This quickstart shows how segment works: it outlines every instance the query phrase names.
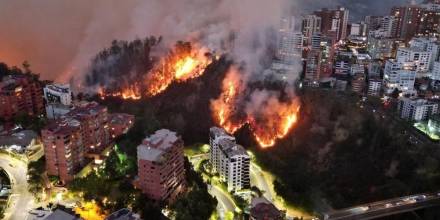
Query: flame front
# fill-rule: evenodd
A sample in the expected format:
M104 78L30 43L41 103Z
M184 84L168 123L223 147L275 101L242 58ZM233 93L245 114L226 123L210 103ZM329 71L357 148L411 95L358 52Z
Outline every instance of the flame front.
M218 124L225 129L228 133L234 133L245 124L245 121L233 121L233 119L235 104L237 101L239 91L240 93L241 87L238 72L235 68L231 68L223 82L223 91L219 99L215 100L211 102L211 108L214 112L214 117Z
M98 93L101 98L108 96L119 97L125 99L131 99L135 100L140 99L144 96L147 97L153 97L163 92L173 83L178 82L182 82L199 77L204 73L206 67L212 62L212 58L205 55L208 49L202 48L198 48L194 49L190 47L185 48L184 46L179 46L184 48L183 49L176 46L175 50L171 51L167 56L161 58L159 62L155 65L151 71L144 76L142 82L138 82L131 86L123 87L120 91L108 93L101 89Z
M228 133L234 133L244 125L248 123L255 138L255 139L261 147L265 148L275 145L277 139L284 138L289 132L297 121L298 114L300 109L296 100L291 100L288 102L281 102L277 99L273 98L264 101L265 104L260 106L252 111L248 111L244 114L239 114L237 110L240 102L242 101L240 95L244 93L243 85L240 79L239 73L236 68L231 68L223 82L222 93L219 98L211 102L211 108L213 112L213 116L219 126L223 127ZM242 110L243 106L239 108Z

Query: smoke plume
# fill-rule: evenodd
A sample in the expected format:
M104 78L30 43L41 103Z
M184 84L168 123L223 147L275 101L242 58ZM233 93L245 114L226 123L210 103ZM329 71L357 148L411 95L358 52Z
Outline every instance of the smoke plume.
M21 0L19 1L0 1L0 60L13 65L20 65L24 60L28 60L32 65L32 69L42 74L43 78L65 80L74 75L82 74L94 55L114 39L130 40L139 37L154 35L165 35L170 42L182 36L182 33L192 33L194 37L204 38L208 42L218 42L224 39L226 33L219 30L237 29L244 28L241 36L252 35L252 27L260 25L276 24L279 17L280 7L292 9L298 14L324 7L332 7L338 5L342 5L350 9L352 17L359 18L367 14L386 14L392 5L408 3L406 0L290 0L287 6L276 1L267 1L199 0L164 1L152 0L143 1L139 0L96 0L92 1L84 0L69 1L51 0ZM237 40L237 43L249 43ZM200 31L196 30L201 27L205 27Z

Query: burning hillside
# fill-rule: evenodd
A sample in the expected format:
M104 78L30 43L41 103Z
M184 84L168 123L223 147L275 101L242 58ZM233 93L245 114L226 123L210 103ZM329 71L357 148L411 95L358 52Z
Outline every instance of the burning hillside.
M134 79L129 82L123 83L114 83L108 88L99 87L98 91L101 98L109 97L119 97L125 99L130 99L137 100L143 97L153 97L163 92L174 82L182 82L199 77L203 74L205 69L212 61L213 57L206 49L193 47L191 43L187 42L178 42L173 50L169 51L166 55L160 58L159 61L154 64L152 69L148 70L145 74L138 74Z
M232 67L223 82L223 91L219 98L211 102L211 108L213 112L213 116L218 124L230 133L234 133L244 125L248 123L255 138L261 147L269 147L275 144L276 139L280 139L286 136L297 120L297 115L299 111L299 105L296 99L287 98L286 100L281 101L281 94L276 91L269 91L256 89L252 91L240 78L240 74L238 68Z
M178 42L174 48L160 57L150 57L149 52L153 50L156 44L148 44L150 47L144 47L145 52L142 60L145 66L150 66L150 68L126 68L125 73L106 77L101 81L98 92L102 100L111 97L123 99L140 100L146 101L163 93L171 93L173 97L169 97L165 94L155 98L156 105L160 107L158 114L173 114L177 109L181 109L182 118L177 120L186 124L187 117L186 113L191 114L211 116L213 120L205 120L206 127L216 124L230 133L234 133L245 125L249 127L255 139L261 147L269 147L274 145L277 140L286 136L297 120L299 105L295 97L283 91L291 84L269 88L263 85L255 87L248 80L247 73L244 68L239 68L237 64L233 64L225 69L223 65L214 64L217 60L207 49L185 42ZM121 69L126 64L120 60L126 55L122 54L114 56L120 58L115 61L110 62L115 69ZM207 74L219 74L210 80L211 76L201 78ZM183 105L178 107L174 104L175 100L181 101ZM182 127L182 125L174 125L172 121L166 123L171 123L170 127ZM219 67L224 70L222 74L216 73ZM202 100L194 102L194 98L199 99L203 96ZM171 98L162 102L158 100ZM181 84L183 87L172 86ZM114 52L119 50L113 48ZM190 84L199 86L189 86ZM186 128L190 130L194 128Z

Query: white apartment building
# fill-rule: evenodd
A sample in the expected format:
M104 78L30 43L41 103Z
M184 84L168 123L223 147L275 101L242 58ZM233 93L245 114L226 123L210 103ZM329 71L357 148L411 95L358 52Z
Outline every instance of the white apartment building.
M349 62L344 60L340 60L335 62L335 74L348 75L350 73L351 67Z
M383 82L386 89L386 93L390 94L396 89L400 90L405 94L409 94L414 93L414 86L416 75L415 71L404 66L400 63L395 60L387 60L385 66Z
M44 97L48 103L59 103L65 105L70 105L72 100L70 85L68 84L48 84L44 89Z
M46 114L49 119L54 119L58 118L63 115L67 114L71 110L72 96L70 86L69 84L49 84L43 89L44 93L44 97L46 101Z
M438 103L433 102L423 99L421 99L401 98L399 101L398 108L400 114L400 118L412 121L416 121L427 120L431 115L439 113L438 112Z
M409 68L410 67L414 67L416 72L419 73L424 73L428 72L430 67L431 61L431 52L423 50L423 49L413 47L411 48L399 48L397 51L396 60L404 66Z
M370 78L368 82L368 95L371 96L379 96L380 94L381 89L382 85L382 80L378 78Z
M440 61L435 61L434 63L433 61L433 66L432 70L430 74L430 78L433 80L440 80Z
M279 31L278 47L277 56L281 63L290 65L298 63L301 61L301 55L303 47L304 37L302 33L295 30L295 20L293 16L289 18L283 18L281 22L281 27Z
M227 185L228 191L237 191L250 188L250 157L241 145L236 144L235 138L226 133L223 129L215 127L210 129L210 143L211 147L210 156L210 161L213 167L213 171L218 173L221 181L225 182Z

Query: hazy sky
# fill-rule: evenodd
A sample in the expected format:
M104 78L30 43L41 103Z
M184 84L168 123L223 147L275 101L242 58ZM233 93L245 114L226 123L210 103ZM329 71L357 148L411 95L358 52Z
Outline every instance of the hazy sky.
M33 70L41 73L44 78L53 79L64 73L77 64L85 65L93 54L103 47L107 45L114 39L131 39L149 34L145 31L139 31L142 25L142 20L149 17L142 13L150 10L142 8L152 6L151 2L166 2L154 0L92 0L77 0L73 1L61 0L0 0L0 60L11 65L20 65L25 60L29 61ZM338 5L342 5L350 9L351 17L357 19L366 14L384 14L388 12L391 6L408 2L404 0L291 0L299 12ZM202 18L206 11L196 9L193 13ZM199 3L207 0L192 0L194 2Z

